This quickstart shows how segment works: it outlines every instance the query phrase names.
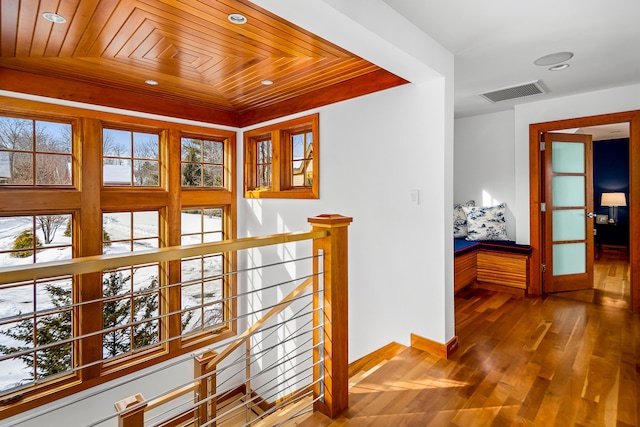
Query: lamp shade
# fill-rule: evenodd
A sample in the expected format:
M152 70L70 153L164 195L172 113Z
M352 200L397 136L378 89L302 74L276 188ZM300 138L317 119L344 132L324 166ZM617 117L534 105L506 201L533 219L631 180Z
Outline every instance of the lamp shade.
M611 207L622 206L627 206L626 200L625 193L602 193L601 202L601 206L607 206Z

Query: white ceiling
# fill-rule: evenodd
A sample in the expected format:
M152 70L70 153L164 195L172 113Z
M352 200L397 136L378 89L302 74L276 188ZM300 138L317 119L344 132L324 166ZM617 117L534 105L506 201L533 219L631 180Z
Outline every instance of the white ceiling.
M383 0L389 5L441 44L455 55L455 113L457 118L511 109L516 104L572 94L640 83L640 0L539 0L535 1L493 0L484 1L472 0ZM537 80L542 81L550 93L492 104L477 94ZM567 62L570 66L567 70L553 72L544 67L533 65L534 60L549 53L571 51L576 55Z

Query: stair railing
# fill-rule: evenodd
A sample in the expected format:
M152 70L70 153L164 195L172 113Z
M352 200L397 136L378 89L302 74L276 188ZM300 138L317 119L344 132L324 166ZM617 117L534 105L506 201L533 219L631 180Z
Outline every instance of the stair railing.
M115 403L120 427L143 427L145 423L145 412L158 408L174 399L190 393L194 393L194 406L192 415L174 417L160 425L192 425L201 427L214 426L235 413L234 407L221 414L216 408L222 396L217 391L217 377L220 365L244 345L247 356L245 360L246 375L243 405L249 410L259 405L262 397L251 392L251 338L263 330L269 321L282 313L286 308L306 295L312 297L312 362L313 380L310 385L292 392L283 402L294 402L307 395L311 395L313 410L334 418L348 406L348 238L347 227L353 219L336 215L323 215L309 219L313 232L322 232L323 237L313 239L314 264L312 277L304 281L275 305L257 321L219 352L210 351L194 357L194 382L148 402L139 393ZM263 419L284 406L280 404L269 407L259 418ZM248 417L243 425L251 425L252 421Z

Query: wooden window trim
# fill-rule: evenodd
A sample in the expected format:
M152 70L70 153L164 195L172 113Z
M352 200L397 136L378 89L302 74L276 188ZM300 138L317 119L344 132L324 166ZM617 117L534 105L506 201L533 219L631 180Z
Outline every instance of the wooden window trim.
M111 189L118 191L135 190L133 191L146 190L157 191L166 189L166 171L162 169L163 157L163 153L162 146L168 144L167 138L165 130L159 127L155 127L139 125L125 124L122 123L102 121L102 133L106 129L110 130L123 131L135 133L143 133L158 136L158 155L156 160L148 159L149 160L157 162L159 166L158 175L158 185L154 186L137 186L133 183L135 167L133 162L137 160L148 160L146 159L140 159L135 157L133 150L130 158L127 157L107 156L107 158L117 158L132 161L131 170L132 174L131 176L132 182L128 185L105 185L104 180L104 163L105 155L103 149L103 140L101 141L100 148L102 164L101 175L101 184L102 190Z
M15 215L39 213L46 214L64 211L73 212L74 224L73 242L75 258L101 254L102 212L159 210L161 219L160 239L169 246L180 245L179 211L190 206L211 206L225 208L225 238L233 239L237 236L236 215L236 132L76 108L1 97L0 101L8 101L0 107L0 114L34 120L54 121L72 124L73 142L73 187L35 187L13 186L0 187L0 200L3 215ZM115 357L43 382L0 394L0 420L154 365L236 335L236 320L226 322L227 327L215 334L209 332L180 336L170 329L172 322L168 318L161 326L161 334L171 334L175 339L166 344L141 350L137 353ZM102 127L158 133L160 137L159 162L159 187L102 186ZM180 139L181 135L225 142L224 188L181 188L180 165ZM78 276L74 286L74 302L99 298L92 290L102 290L100 272ZM81 365L102 360L102 346L84 339L77 342L75 360ZM76 319L96 318L96 311L89 305L75 313ZM225 254L225 268L236 270L236 254ZM75 322L74 336L92 331L78 327L93 322ZM235 278L224 285L232 295L237 293ZM168 283L175 283L175 269L168 263ZM232 304L227 314L227 319L234 319L238 309ZM102 341L99 335L95 342Z
M76 143L75 129L79 127L77 118L61 115L38 111L26 111L22 109L6 108L0 109L0 117L9 117L35 121L51 122L71 125L72 130L71 153L57 153L63 155L68 155L74 164L81 152L81 144ZM79 185L79 179L73 166L71 172L71 183L67 185L63 184L62 185L36 184L35 175L36 166L34 162L33 169L34 180L32 184L3 184L1 188L4 190L15 191L33 190L38 191L48 190L53 191L69 191L77 190ZM31 153L39 153L46 154L43 152L38 152L34 143ZM3 99L3 97L0 97L0 106Z
M206 140L207 141L223 143L223 161L222 165L223 169L223 186L215 186L208 187L203 185L201 186L185 186L181 183L182 191L232 191L234 182L228 171L235 169L235 164L228 163L231 159L235 159L235 156L229 156L228 153L229 150L235 151L235 147L231 148L229 146L227 138L215 137L189 133L182 133L180 139L182 145L182 138ZM193 163L204 165L213 163L204 162L204 155L202 161ZM180 162L181 168L183 163L182 156L182 152L180 152Z
M319 113L251 130L244 133L244 198L278 198L301 199L319 199L319 183L320 179L319 170ZM293 187L291 181L291 168L292 150L289 143L291 134L300 132L302 130L310 130L313 135L312 148L313 152L312 163L312 185L308 187ZM256 166L257 158L257 142L270 137L272 144L272 186L268 188L257 188Z

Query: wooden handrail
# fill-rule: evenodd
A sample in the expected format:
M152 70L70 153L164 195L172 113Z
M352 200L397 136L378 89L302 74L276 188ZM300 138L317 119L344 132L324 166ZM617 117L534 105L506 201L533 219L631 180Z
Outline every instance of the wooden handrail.
M216 366L249 338L265 324L268 320L281 312L289 305L295 301L305 290L313 284L313 278L309 278L302 283L284 298L274 307L235 340L231 343L206 365L206 369Z
M183 247L172 254L173 258L162 258L160 261L209 253L202 247L217 247L222 252L308 239L313 239L313 254L324 254L314 259L313 275L298 286L218 354L212 353L198 361L194 372L199 381L148 403L152 407L156 407L179 395L195 390L194 385L202 393L196 404L197 421L206 423L215 417L215 408L211 412L210 407L215 406L216 380L215 372L220 363L242 345L249 342L249 338L263 327L267 321L277 315L303 295L307 288L312 288L313 326L323 325L321 329L313 328L313 385L309 386L313 391L314 410L321 411L332 419L348 407L348 249L347 228L353 219L337 215L323 215L308 219L314 229L307 233L299 233L244 239L234 242L235 246L220 249L220 244L197 245L201 253L185 252L191 247ZM129 404L119 421L123 427L126 414L126 426L137 427L144 425L144 402L139 402L139 406ZM129 255L125 264L150 262L141 257ZM153 251L156 263L162 250ZM99 269L115 268L102 265ZM3 272L0 268L0 284ZM208 372L214 373L210 378Z
M0 284L6 284L39 279L97 272L137 264L154 263L179 259L214 253L232 252L240 250L305 240L324 238L328 235L328 231L323 230L319 231L300 232L277 234L266 236L244 238L210 243L191 245L166 247L157 249L121 254L101 255L77 258L66 260L0 268Z
M144 415L140 415L167 403L172 400L198 389L202 380L202 378L171 392L148 402L144 402L144 398L139 394L118 402L115 405L119 415L120 424L135 427L143 425L144 421ZM309 278L299 285L268 312L222 351L214 357L204 366L203 371L211 370L215 372L216 366L236 349L245 342L271 318L280 313L288 306L296 300L305 290L313 285L313 278ZM125 422L122 417L126 415L129 419Z
M172 400L179 397L194 391L199 386L197 381L190 384L184 386L165 395L159 397L153 400L149 401L145 408L145 412L152 410L167 403Z

